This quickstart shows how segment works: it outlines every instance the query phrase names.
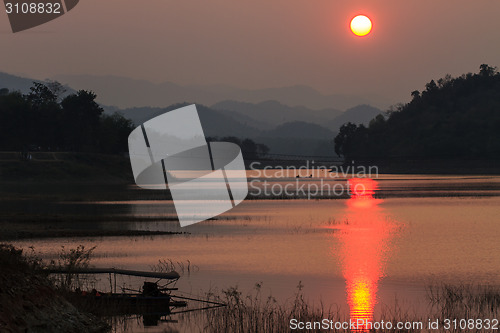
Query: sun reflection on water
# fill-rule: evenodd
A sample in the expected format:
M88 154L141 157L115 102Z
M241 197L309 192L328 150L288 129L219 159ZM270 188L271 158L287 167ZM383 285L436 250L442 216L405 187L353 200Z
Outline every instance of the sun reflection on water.
M343 273L346 283L347 300L350 311L350 319L355 322L364 324L359 325L358 329L365 330L369 328L367 322L373 321L374 308L378 301L377 293L379 281L384 275L384 268L390 248L396 225L388 217L379 205L384 200L373 198L378 186L376 181L371 179L350 179L349 184L351 195L347 202L343 224L336 227L339 231L334 234L340 241L339 255Z

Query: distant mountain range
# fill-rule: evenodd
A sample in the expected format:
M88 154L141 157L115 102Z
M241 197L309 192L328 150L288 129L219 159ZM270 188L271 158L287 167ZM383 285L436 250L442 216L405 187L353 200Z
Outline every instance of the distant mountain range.
M114 76L72 75L59 75L52 78L77 89L91 89L99 96L98 101L103 104L116 106L122 108L141 106L165 107L175 103L186 102L191 103L195 102L206 105L211 105L226 100L234 100L242 102L255 103L271 100L275 100L285 105L298 106L304 106L314 109L327 109L331 108L342 110L361 104L369 104L385 107L389 104L380 98L340 94L324 95L310 87L302 85L276 88L256 89L243 89L221 85L191 85L183 86L171 82L155 83L147 81Z
M341 125L349 121L354 123L367 125L382 110L366 105L361 105L343 112L336 110L324 110L318 111L305 108L290 107L273 101L255 104L227 101L208 107L197 103L199 115L205 131L205 135L213 137L235 136L241 138L250 138L269 147L272 153L300 155L332 155L332 141ZM112 108L106 108L107 112L119 112L136 123L140 124L165 112L186 105L184 104L175 104L165 108L157 108L149 107L122 109Z
M343 112L337 109L333 109L312 110L303 106L299 106L291 107L280 103L274 100L268 100L257 104L235 101L223 101L212 105L213 109L230 112L237 117L240 115L253 119L252 125L256 125L263 129L269 129L281 124L288 122L299 121L313 123L323 125L328 121L340 116ZM267 123L271 127L265 128Z
M24 78L5 73L0 72L0 88L7 88L12 91L20 91L23 93L28 93L33 85L33 81L40 82L39 80Z
M196 102L206 136L214 137L235 136L241 138L250 138L259 143L264 143L276 154L311 155L333 155L332 141L341 125L347 122L367 125L381 110L368 105L358 105L343 111L332 107L310 108L303 106L290 106L276 100L269 99L255 103L248 102L248 97L253 94L255 101L268 95L272 90L247 91L248 95L241 95L242 100L217 100L214 96L220 93L226 88L203 90L202 88L184 87L169 83L157 85L144 81L110 77L83 76L57 77L60 82L72 82L70 86L66 86L69 92L79 89L91 90L97 93L100 101L107 113L119 112L138 125L165 112L189 103L182 103L187 101ZM34 80L0 73L0 86L27 93ZM315 96L323 101L316 105L322 105L327 96L320 97L308 87L289 87L291 88L275 89L277 99L284 96L284 91L295 91L296 104L301 104L299 97L307 90L310 97ZM122 108L107 105L128 105L134 103L144 103L142 107ZM156 107L153 100L159 104L172 101L168 107ZM216 100L210 107L205 106L203 101ZM231 90L242 94L242 90ZM201 96L201 102L194 97Z
M21 77L2 72L0 72L0 88L7 88L11 91L19 91L24 94L30 93L30 88L32 87L34 82L44 83L44 81L28 78ZM67 85L63 85L66 91L63 95L68 95L77 91ZM90 90L92 89L87 89Z
M359 105L349 109L344 112L336 109L330 109L314 110L302 106L298 107L291 107L280 103L276 101L267 101L255 104L235 101L224 101L212 105L211 108L216 110L225 112L243 123L262 129L271 129L288 122L295 122L297 121L316 124L328 129L336 133L342 124L349 122L360 124L368 125L369 121L382 112L380 109L367 105Z

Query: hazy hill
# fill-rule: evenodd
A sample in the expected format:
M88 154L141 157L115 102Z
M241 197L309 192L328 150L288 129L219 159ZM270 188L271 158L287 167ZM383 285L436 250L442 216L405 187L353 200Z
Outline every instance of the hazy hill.
M349 109L342 113L334 119L329 121L324 125L334 131L337 132L342 125L349 122L356 124L362 124L366 126L368 125L370 121L378 115L382 113L382 110L376 108L369 105L359 105Z
M198 104L196 106L206 136L219 136L234 136L242 138L255 138L261 134L260 130L257 129L242 123L225 114L202 105ZM130 119L137 125L166 112L187 105L185 102L181 104L174 104L164 108L155 108L151 107L133 108L120 110L118 111L126 117Z
M296 121L294 122L288 122L284 124L278 126L273 130L264 132L263 135L282 138L297 138L320 139L331 139L335 136L333 132L319 125L305 122Z
M235 101L223 101L212 105L212 108L219 110L232 111L235 113L244 115L257 121L267 123L271 126L275 126L293 121L300 121L318 124L323 124L337 117L343 112L335 109L312 110L303 106L297 106L293 107L280 103L275 100L269 100L257 104Z
M319 139L332 138L334 133L328 129L319 125L300 121L289 122L277 126L269 130L264 130L243 124L237 120L233 119L230 114L198 104L196 106L203 126L208 136L236 136L242 138L246 137L269 136L288 138L293 137L302 138L314 138ZM181 107L187 105L185 102L180 104L174 104L165 108L155 108L149 107L124 109L118 110L122 115L130 119L137 125L164 113Z
M33 82L44 83L43 81L27 78L17 76L1 72L0 73L0 88L6 88L10 91L19 91L24 94L30 93L30 89L33 85ZM66 84L64 87L66 90L62 96L66 96L70 94L77 92L68 86Z
M19 91L23 93L28 93L33 84L33 81L39 82L41 81L16 76L5 73L0 72L0 88L7 88L11 91Z
M240 122L239 120L232 118L233 112L214 110L211 108L197 104L197 108L206 137L216 137L233 136L241 138L250 138L259 143L263 143L271 149L270 153L279 154L308 155L331 155L333 151L332 141L335 135L332 131L319 125L303 122L289 122L268 130L263 130ZM125 109L120 111L124 116L133 120L136 124L140 124L165 112L184 106L186 104L175 104L165 108L153 108L149 107Z
M319 156L331 156L333 153L333 139L336 134L326 128L319 125L305 122L296 121L286 123L278 126L272 130L266 131L262 133L262 137L257 137L256 141L266 144L272 153L296 155Z
M258 103L269 100L275 100L287 105L298 106L302 105L315 109L323 109L330 108L343 110L361 104L370 104L386 106L388 103L377 98L366 99L366 97L337 94L329 95L323 95L311 87L299 85L286 87L259 89L243 89L220 85L191 85L183 86L171 82L155 83L147 81L114 76L72 75L60 75L53 78L76 89L92 89L100 97L99 102L108 105L113 105L123 108L142 106L165 107L172 104L187 101L210 105L226 100L234 100L251 103Z
M334 109L313 110L305 107L291 107L280 103L276 101L267 101L256 104L233 101L224 101L219 103L214 104L212 108L229 112L229 115L234 116L235 114L244 115L249 118L254 119L254 122L247 122L256 127L264 129L269 129L281 124L288 122L299 121L317 124L336 133L341 125L348 122L367 125L374 117L383 112L379 109L368 105L359 105L349 109L344 112ZM265 122L269 125L266 127L259 127L257 122Z
M214 105L219 109L196 104L207 136L235 136L241 138L251 138L257 142L266 144L270 148L272 153L302 155L324 155L332 153L332 141L341 125L348 122L359 124L367 124L377 115L381 113L379 109L365 105L358 106L343 112L336 113L332 110L315 111L302 107L291 107L272 101L256 104L228 101ZM181 106L179 103L165 108L154 108L148 107L119 110L126 117L132 119L134 123L139 124L160 114ZM296 119L303 119L316 112L325 117L319 124L305 121L296 121ZM338 116L331 118L325 118L330 114ZM275 110L272 106L276 106Z

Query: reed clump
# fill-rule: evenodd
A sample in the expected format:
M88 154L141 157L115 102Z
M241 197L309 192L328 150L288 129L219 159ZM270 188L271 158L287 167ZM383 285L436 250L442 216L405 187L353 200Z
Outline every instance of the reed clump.
M461 319L467 319L472 318L476 319L489 318L498 318L500 307L500 288L495 286L487 285L481 285L467 284L457 285L443 284L436 286L432 286L428 288L428 298L434 313L442 318Z
M224 302L227 306L219 308L206 312L206 330L212 332L290 332L289 322L292 317L300 321L320 321L327 317L332 320L336 320L340 317L339 310L333 307L327 308L322 304L316 305L308 303L303 296L302 290L303 286L300 281L294 296L291 300L281 304L272 296L264 297L261 292L262 286L262 282L255 284L254 289L249 293L245 295L236 287L229 288L216 295L213 293L208 293L208 300Z
M193 272L198 272L200 268L196 265L192 264L190 260L182 261L176 261L166 258L168 259L159 259L157 265L151 265L150 267L152 272L168 272L175 271L181 275L187 274L189 276Z

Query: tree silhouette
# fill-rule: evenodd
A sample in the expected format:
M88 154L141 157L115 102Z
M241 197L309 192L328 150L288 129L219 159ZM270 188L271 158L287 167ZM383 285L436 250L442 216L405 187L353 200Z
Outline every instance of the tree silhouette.
M269 152L269 148L264 144L256 143L251 139L247 138L243 140L237 137L233 136L228 136L220 138L217 137L208 137L207 140L209 142L219 141L235 143L240 147L244 158L249 160L253 159L262 158L266 156Z
M77 151L89 151L91 146L96 146L98 142L99 130L99 120L103 110L95 101L96 96L93 92L81 90L74 94L70 95L63 99L61 103L63 111L65 135L67 141L66 143L70 149Z
M339 156L344 156L349 153L350 145L351 142L357 129L356 125L350 122L342 125L339 131L339 134L335 137L334 141L335 149L335 153Z
M391 158L410 158L441 159L476 158L496 159L500 158L500 75L495 68L483 63L478 74L468 73L454 79L448 75L436 82L433 80L426 84L426 88L422 94L412 91L412 99L409 103L400 105L387 112L387 119L381 116L371 121L368 128L351 124L343 125L334 141L336 153L352 159Z
M109 116L103 114L103 110L95 101L96 95L92 92L81 90L60 100L66 89L57 82L50 82L46 84L35 82L27 95L23 95L19 92L10 92L6 89L0 89L0 149L21 151L34 150L40 150L59 151L57 150L115 153L127 151L127 137L134 127L131 121L118 114Z
M481 64L480 66L480 70L479 74L482 76L487 76L485 77L493 76L497 73L497 69L496 67L492 67L486 64Z

